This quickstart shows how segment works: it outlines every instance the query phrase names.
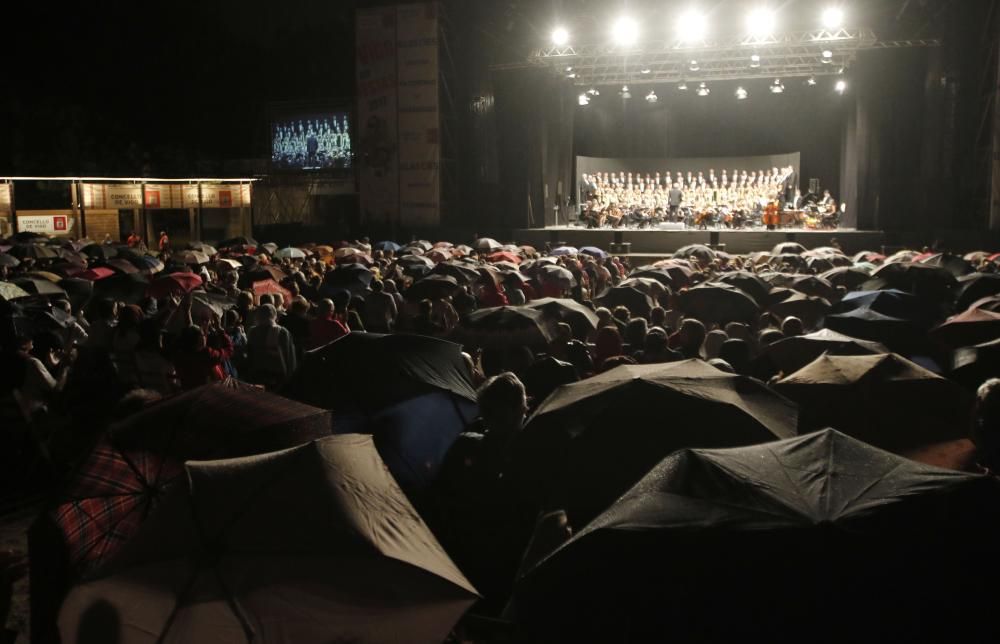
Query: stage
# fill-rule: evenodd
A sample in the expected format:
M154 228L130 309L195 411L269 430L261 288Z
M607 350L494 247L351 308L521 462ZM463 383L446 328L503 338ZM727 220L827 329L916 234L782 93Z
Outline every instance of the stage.
M865 250L880 251L884 242L884 233L880 231L862 231L850 229L816 230L793 228L773 230L696 230L692 229L672 230L644 229L591 229L575 226L554 226L545 228L520 229L515 231L515 239L520 243L542 248L547 242L553 246L565 244L576 247L595 246L621 255L666 256L686 245L693 244L711 245L727 252L739 254L761 251L769 251L778 243L788 241L798 242L807 248L829 246L834 238L845 252L851 254Z

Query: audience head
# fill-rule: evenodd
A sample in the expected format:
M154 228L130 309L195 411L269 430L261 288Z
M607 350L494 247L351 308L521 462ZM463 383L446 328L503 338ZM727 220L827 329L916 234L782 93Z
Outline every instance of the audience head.
M490 431L519 431L522 425L528 409L524 385L516 375L510 372L504 372L487 379L477 392L477 398L480 414Z
M728 334L724 331L716 329L707 333L704 344L704 350L706 359L718 358L720 349L723 343L729 339Z
M687 318L682 323L679 330L679 345L681 352L685 358L701 358L702 346L706 336L706 330L704 324L697 319Z
M256 310L257 321L260 323L265 323L275 322L277 319L277 311L273 304L267 303L268 304L263 304Z
M745 341L741 339L731 339L724 342L721 347L718 357L728 363L733 369L738 374L748 375L750 367L750 359L751 357L749 344Z
M646 336L648 331L647 322L644 318L635 317L629 320L625 330L625 341L633 351L638 350L644 346Z

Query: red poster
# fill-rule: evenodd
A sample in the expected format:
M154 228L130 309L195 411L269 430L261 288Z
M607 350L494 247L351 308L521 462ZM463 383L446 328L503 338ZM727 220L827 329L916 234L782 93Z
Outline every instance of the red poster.
M151 208L160 208L160 192L157 190L147 190L145 194L146 194L146 207Z
M67 216L53 216L53 226L54 230L59 231L67 231Z
M224 208L228 208L233 206L232 195L231 191L227 190L219 190L219 207Z

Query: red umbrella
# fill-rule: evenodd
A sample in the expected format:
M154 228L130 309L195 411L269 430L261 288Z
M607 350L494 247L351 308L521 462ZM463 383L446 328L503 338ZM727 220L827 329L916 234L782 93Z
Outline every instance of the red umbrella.
M147 289L147 295L156 299L161 299L173 296L182 296L202 285L203 281L199 275L192 273L172 273L170 274L161 276L152 282Z
M264 294L276 294L281 296L286 307L291 304L292 296L291 292L273 280L262 280L253 282L252 289L256 300L259 305L260 296Z
M491 262L510 262L514 264L520 264L522 260L517 254L509 251L502 251L491 254L487 259Z
M75 276L79 278L91 281L95 281L107 278L112 276L116 273L111 269L106 267L96 267L83 271Z

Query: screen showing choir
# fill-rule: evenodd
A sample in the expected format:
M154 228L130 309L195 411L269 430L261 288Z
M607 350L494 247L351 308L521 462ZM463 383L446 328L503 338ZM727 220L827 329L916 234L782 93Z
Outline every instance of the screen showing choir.
M317 170L350 168L352 163L351 140L348 113L332 113L323 115L300 116L275 121L272 125L272 167L281 170Z

